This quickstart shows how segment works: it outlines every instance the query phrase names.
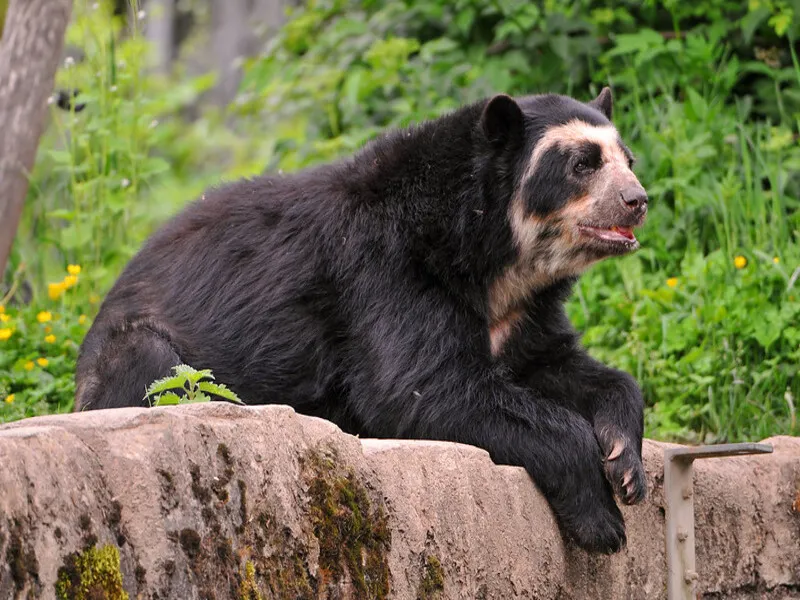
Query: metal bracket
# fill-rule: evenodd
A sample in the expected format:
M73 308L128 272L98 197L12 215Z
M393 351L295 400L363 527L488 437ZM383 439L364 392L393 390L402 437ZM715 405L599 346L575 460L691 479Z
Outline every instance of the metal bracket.
M770 444L746 443L671 448L664 451L664 485L666 524L667 596L669 600L694 600L698 575L695 565L695 545L693 487L693 461L697 459L744 455L773 453L773 448Z

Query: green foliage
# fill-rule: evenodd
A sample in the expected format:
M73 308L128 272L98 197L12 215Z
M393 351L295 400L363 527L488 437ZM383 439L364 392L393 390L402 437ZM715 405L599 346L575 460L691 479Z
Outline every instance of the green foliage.
M797 433L794 402L798 392L798 370L800 363L800 292L795 284L800 268L786 269L785 264L800 265L800 254L794 245L791 257L775 257L755 251L738 259L718 250L704 256L700 252L687 253L675 271L665 273L647 268L653 253L646 251L605 268L593 270L578 284L577 301L570 305L572 319L584 333L584 341L597 357L634 374L643 386L650 408L647 414L647 434L651 436L705 442L766 437L774 432Z
M144 72L145 47L137 28L125 36L105 5L78 0L68 40L86 50L86 61L60 69L59 85L80 87L89 107L77 114L55 110L41 149L12 263L18 284L5 300L11 336L0 342L0 400L13 394L11 403L0 403L0 419L70 408L75 351L100 298L151 229L212 182L272 170L291 171L346 155L387 128L415 123L492 93L562 92L586 99L610 82L615 92L615 123L638 156L637 173L651 196L650 218L639 236L644 248L636 255L599 264L583 277L568 308L592 354L635 375L645 389L648 436L674 440L731 441L796 432L794 401L800 394L798 320L800 249L800 68L796 50L800 29L798 0L644 0L394 0L312 0L291 11L289 20L262 55L246 60L240 96L222 111L206 107L189 123L181 115L213 82L213 77L165 79ZM78 285L60 288L66 264L83 266ZM159 403L175 402L174 388L162 389ZM42 310L54 314L49 325L35 321ZM47 325L56 336L55 346L43 342ZM50 366L25 369L42 356ZM201 399L210 392L197 386L194 394Z
M43 413L72 411L75 390L74 371L79 345L89 327L89 318L80 311L87 302L80 300L86 288L78 265L69 265L62 280L50 285L51 300L44 306L26 305L7 306L6 301L12 297L19 284L19 280L15 280L6 298L0 298L0 423Z
M210 369L197 370L187 365L182 364L173 367L174 375L154 381L147 389L145 397L152 406L162 406L203 402L210 402L212 395L237 404L244 404L237 395L223 384L213 383L214 377Z

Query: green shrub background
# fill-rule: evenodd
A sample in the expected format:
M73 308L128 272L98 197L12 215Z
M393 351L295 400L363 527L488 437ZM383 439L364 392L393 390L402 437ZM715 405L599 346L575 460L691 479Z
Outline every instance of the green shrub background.
M0 421L71 409L76 350L105 292L148 233L210 184L266 171L292 171L352 152L386 128L412 124L492 93L562 92L588 101L606 83L615 89L615 123L638 156L636 171L651 196L651 212L636 255L599 264L584 275L568 308L592 354L637 376L647 396L647 436L689 442L733 441L796 433L795 403L800 394L800 141L800 66L796 52L800 21L800 0L599 1L591 0L377 0L308 2L297 10L262 55L245 61L240 94L222 110L205 103L193 120L195 103L214 83L213 76L189 77L180 62L169 78L146 74L147 48L140 35L122 36L106 5L76 0L75 18L67 37L86 52L86 61L61 67L58 84L79 87L90 106L78 115L54 110L40 150L18 239L0 299Z

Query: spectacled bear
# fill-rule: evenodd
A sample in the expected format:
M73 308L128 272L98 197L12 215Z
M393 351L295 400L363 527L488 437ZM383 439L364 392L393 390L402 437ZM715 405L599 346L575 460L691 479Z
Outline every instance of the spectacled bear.
M327 418L348 432L370 437L450 440L485 448L497 463L523 466L547 498L567 539L590 551L617 552L626 542L623 518L613 494L629 505L645 498L646 482L642 464L643 400L635 379L588 356L563 308L577 276L592 263L639 248L633 229L644 223L648 197L632 170L633 158L612 122L612 93L606 88L588 103L554 93L513 98L502 94L463 107L442 117L377 138L349 158L286 175L267 175L223 185L210 191L163 226L141 248L110 291L82 345L76 372L77 410L146 405L145 387L180 363L210 370L249 404L278 403L291 405L300 413Z

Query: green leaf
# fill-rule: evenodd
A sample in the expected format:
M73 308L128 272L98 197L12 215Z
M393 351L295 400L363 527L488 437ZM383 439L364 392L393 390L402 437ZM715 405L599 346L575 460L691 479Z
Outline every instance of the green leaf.
M458 50L458 44L450 38L442 37L431 41L423 45L420 50L420 57L426 62L432 62L436 59L437 55L443 55Z
M455 23L462 35L468 35L475 20L476 14L475 10L471 7L458 12L455 18Z
M237 395L223 384L216 384L209 382L200 382L197 388L204 392L218 396L235 403L244 405L244 404Z
M749 12L746 16L741 19L740 26L743 36L745 44L749 45L752 41L755 32L770 15L769 7L763 6Z
M779 316L778 311L773 308L768 308L762 313L762 317L754 321L753 336L760 345L767 351L772 344L778 340L785 325L783 321Z
M665 45L665 40L658 32L651 29L643 29L638 32L631 34L619 34L614 37L615 47L608 52L608 57L641 52L648 49L659 48Z
M92 240L92 231L85 225L78 227L73 223L61 230L61 245L63 249L70 250L88 246Z
M212 371L208 369L203 369L205 370L195 371L187 375L191 383L195 384L202 380L207 379L213 380L214 378Z
M167 377L154 381L147 389L146 396L151 396L172 389L182 389L186 380L180 377L172 376L171 377Z
M63 219L68 221L72 221L75 215L75 211L66 209L55 209L46 213L48 218L59 219Z
M156 175L170 171L170 164L164 159L157 157L148 157L140 167L140 176L147 176L152 177Z
M773 16L769 19L769 25L772 26L775 32L778 36L782 36L785 34L792 22L792 14L791 10L785 10Z
M184 402L188 404L197 403L206 403L212 401L208 395L198 392L191 398Z
M168 392L161 395L157 396L152 406L162 406L177 405L181 403L181 398L176 394L172 392Z
M686 90L688 101L688 106L690 107L692 115L695 119L700 121L704 120L708 112L708 106L705 100L695 89L688 87Z
M184 377L187 382L196 383L202 379L214 379L214 377L211 370L207 369L199 371L188 365L181 364L174 367L173 368L176 374Z
M61 150L50 150L47 154L57 163L65 165L72 165L72 155L69 151Z

